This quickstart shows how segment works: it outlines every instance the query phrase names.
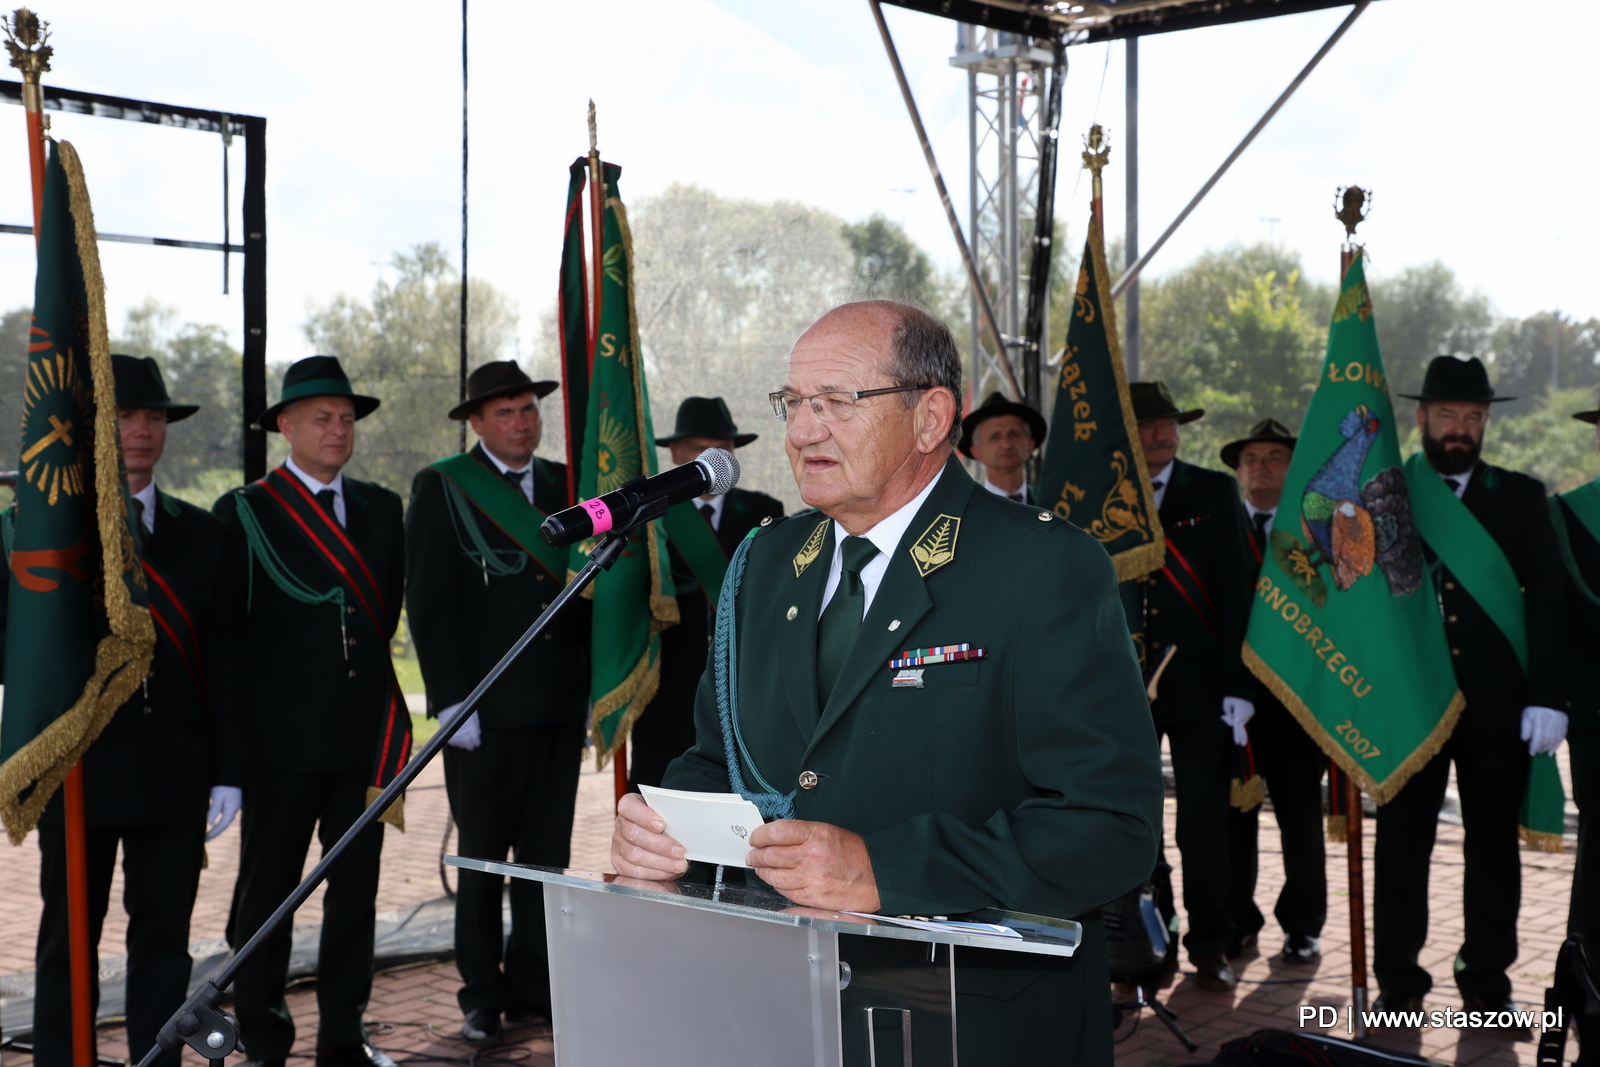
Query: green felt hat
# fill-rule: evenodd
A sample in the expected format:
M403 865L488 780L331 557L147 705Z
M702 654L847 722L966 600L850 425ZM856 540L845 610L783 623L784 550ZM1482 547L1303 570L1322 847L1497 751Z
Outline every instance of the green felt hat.
M1031 406L1010 400L998 391L993 391L981 405L963 418L961 438L958 444L959 451L970 458L974 434L981 423L991 418L1008 415L1018 416L1028 427L1036 447L1043 444L1048 428L1043 416Z
M540 400L558 388L559 383L553 380L532 381L515 361L506 360L487 363L473 370L467 379L466 398L448 412L448 417L459 422L477 413L488 400L521 395L531 391Z
M370 414L380 406L381 401L377 398L355 393L337 358L332 356L316 355L296 361L285 372L279 401L267 408L255 422L253 428L276 432L278 416L286 406L296 401L321 396L340 396L349 398L353 402L355 418L359 420Z
M1130 398L1136 421L1141 424L1174 417L1180 424L1191 422L1203 417L1204 409L1180 410L1168 386L1162 381L1140 382L1129 382Z
M142 358L116 353L111 356L114 381L116 407L123 408L161 410L166 413L166 421L170 424L191 416L199 410L199 405L174 403L170 398L157 362L152 356Z
M1230 468L1237 470L1243 449L1252 443L1272 443L1284 445L1293 450L1298 439L1286 426L1275 419L1267 418L1252 428L1246 437L1230 442L1221 448L1220 457L1223 463Z

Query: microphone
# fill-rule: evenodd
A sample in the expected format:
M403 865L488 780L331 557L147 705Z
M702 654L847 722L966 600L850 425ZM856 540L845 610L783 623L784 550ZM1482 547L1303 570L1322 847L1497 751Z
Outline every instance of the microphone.
M541 526L542 537L551 547L564 547L613 530L625 530L661 515L674 504L700 496L726 493L737 484L740 474L739 463L728 450L712 448L702 452L691 462L654 476L633 479L611 492L551 515Z

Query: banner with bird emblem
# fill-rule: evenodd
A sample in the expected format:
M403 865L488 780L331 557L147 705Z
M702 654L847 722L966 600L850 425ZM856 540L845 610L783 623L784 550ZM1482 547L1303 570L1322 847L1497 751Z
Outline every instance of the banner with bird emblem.
M102 281L92 211L78 156L69 142L53 143L47 165L24 396L18 398L24 410L16 504L2 521L10 584L5 636L4 709L0 721L0 816L14 844L21 844L55 790L148 673L155 637L121 463Z
M1326 358L1302 425L1257 585L1244 656L1253 673L1292 711L1315 741L1379 804L1386 802L1445 743L1463 707L1432 582L1425 568L1400 455L1396 424L1361 258L1358 254L1345 274L1332 317Z

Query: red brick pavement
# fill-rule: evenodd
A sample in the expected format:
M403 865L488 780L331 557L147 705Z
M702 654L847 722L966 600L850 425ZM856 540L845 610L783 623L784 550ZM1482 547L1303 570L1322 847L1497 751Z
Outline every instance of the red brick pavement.
M1269 917L1259 955L1242 961L1240 988L1231 995L1204 993L1183 977L1161 995L1201 1050L1189 1055L1148 1011L1136 1025L1127 1020L1118 1032L1118 1067L1160 1067L1209 1060L1223 1042L1261 1028L1295 1029L1299 1005L1331 1005L1340 1011L1340 1025L1328 1032L1343 1037L1343 1013L1349 999L1349 930L1343 845L1329 844L1328 869L1332 898L1322 961L1314 967L1293 967L1271 959L1282 938ZM459 1041L458 976L451 964L424 964L377 976L369 1017L377 1023L374 1042L402 1059L463 1062L469 1050ZM1520 957L1513 969L1514 997L1525 1008L1539 1006L1563 932L1573 857L1524 851ZM379 908L398 908L440 895L438 859L446 812L440 768L427 769L407 797L408 833L387 830ZM1442 824L1431 877L1432 927L1424 960L1439 987L1426 1001L1427 1010L1456 1008L1449 970L1462 932L1460 908L1461 831ZM0 873L0 974L30 969L37 912L37 850L31 841L20 849L7 849ZM1491 1035L1442 1029L1377 1034L1375 1042L1454 1064L1534 1065L1534 1044L1509 1042ZM605 870L610 824L611 775L584 768L571 862L580 869ZM237 828L212 844L211 866L203 875L192 935L195 940L221 936L237 860ZM515 1046L476 1061L482 1067L508 1067L502 1060L532 1067L554 1062L547 1029L521 1031ZM1271 813L1264 813L1258 899L1267 915L1281 881L1281 864ZM308 983L290 994L304 1043L314 1034L315 998ZM120 883L115 889L101 954L119 955L126 923L119 909ZM121 1028L102 1027L99 1049L103 1055L125 1055ZM296 915L300 923L320 919L320 893ZM32 1067L28 1057L7 1055L4 1067ZM1168 841L1172 839L1173 801L1167 801ZM1371 832L1366 836L1370 894ZM187 1064L202 1064L191 1052Z

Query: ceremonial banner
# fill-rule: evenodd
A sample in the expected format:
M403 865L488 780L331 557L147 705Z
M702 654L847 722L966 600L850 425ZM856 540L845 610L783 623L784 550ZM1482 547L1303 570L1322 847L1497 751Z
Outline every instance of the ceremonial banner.
M1332 317L1326 358L1302 425L1259 579L1243 656L1251 669L1295 715L1314 740L1379 804L1386 803L1447 740L1463 707L1431 579L1426 572L1401 463L1396 426L1360 256L1345 274Z
M1115 564L1119 581L1126 582L1160 568L1164 560L1164 539L1138 435L1116 330L1114 304L1105 298L1111 282L1105 259L1099 205L1096 199L1076 287L1073 310L1066 337L1039 484L1039 503L1084 529L1103 544Z
M582 435L569 437L570 470L575 471L577 499L589 499L612 491L628 481L657 474L653 430L643 366L640 359L631 278L631 239L617 185L620 168L604 163L604 211L600 262L597 266L597 324L582 356L574 349L583 312L583 269L572 270L574 255L581 265L582 243L573 233L581 213L582 179L575 166L569 189L568 226L562 273L563 398L568 407L568 427L581 426ZM593 598L590 695L593 706L592 735L600 767L625 740L631 725L655 694L659 680L659 632L679 619L665 555L665 536L658 519L636 530L629 547L611 569L600 573L588 594ZM574 571L583 565L594 540L574 547L568 565Z
M4 708L0 723L0 816L14 845L21 843L62 781L148 672L155 640L122 471L101 275L89 197L76 153L68 142L54 144L47 168L25 394L19 399L24 411L15 512L7 517L5 542L10 570Z

